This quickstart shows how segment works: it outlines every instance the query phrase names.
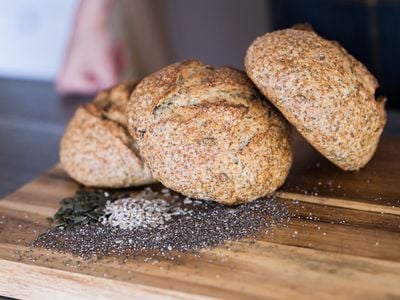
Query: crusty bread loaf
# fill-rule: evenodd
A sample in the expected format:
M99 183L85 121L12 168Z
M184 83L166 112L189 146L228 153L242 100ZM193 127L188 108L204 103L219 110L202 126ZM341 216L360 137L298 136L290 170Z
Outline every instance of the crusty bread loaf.
M254 86L244 73L225 67L215 69L196 60L190 60L171 65L143 79L132 94L128 107L128 128L134 139L142 157L151 170L154 177L168 187L183 194L194 198L214 200L226 204L235 204L247 202L263 196L276 190L286 179L292 160L292 154L288 125L279 112L267 103L262 101Z
M323 39L311 30L287 29L269 33L256 39L248 49L245 59L245 66L247 74L263 93L283 114L314 147L335 164L345 170L356 170L364 166L371 158L376 150L379 139L386 121L383 99L375 99L375 91L378 85L376 80L363 65L349 54L336 42Z
M145 184L154 182L149 169L142 162L133 146L133 141L127 130L126 105L133 88L133 84L120 84L114 88L100 93L93 102L79 107L70 122L61 141L60 150L60 160L64 168L71 177L83 184L89 186L118 188Z

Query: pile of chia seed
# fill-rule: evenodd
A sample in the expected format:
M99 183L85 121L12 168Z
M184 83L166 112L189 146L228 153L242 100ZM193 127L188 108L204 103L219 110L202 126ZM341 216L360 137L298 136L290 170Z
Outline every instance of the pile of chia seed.
M104 214L97 223L92 222L65 227L53 227L41 235L31 244L35 247L42 247L55 251L72 253L86 258L94 256L116 255L121 256L135 256L144 253L150 253L162 256L172 251L181 252L196 251L221 245L231 241L235 241L245 238L255 238L259 234L271 230L276 226L283 225L289 220L288 210L285 204L273 198L260 199L246 204L235 206L226 206L214 202L194 200L165 189L160 189L156 191L147 188L147 190L130 194L130 198L112 199L116 202L107 201L103 208ZM140 221L133 219L137 212ZM166 217L162 214L168 211L172 212ZM128 226L128 220L132 220L132 226ZM129 208L135 209L135 214ZM160 209L156 206L160 203ZM150 204L152 198L154 203ZM172 206L170 211L168 205Z

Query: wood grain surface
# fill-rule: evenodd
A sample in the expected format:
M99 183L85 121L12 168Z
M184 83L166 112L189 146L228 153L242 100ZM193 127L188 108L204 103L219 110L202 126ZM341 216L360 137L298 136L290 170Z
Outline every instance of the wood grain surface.
M315 299L400 299L400 140L386 139L381 142L377 154L365 168L357 172L345 172L338 169L323 158L300 138L295 138L296 153L294 166L286 183L277 194L280 200L288 205L292 217L286 226L262 235L256 242L245 240L194 253L186 253L173 260L162 258L148 262L144 257L126 260L111 257L86 260L66 254L55 253L42 249L32 249L27 246L36 236L48 227L46 218L53 215L63 197L73 195L77 186L58 166L24 186L0 202L0 295L26 299L50 298L54 299L89 298L103 299L154 298L219 298L240 299L249 298L282 299L304 298Z

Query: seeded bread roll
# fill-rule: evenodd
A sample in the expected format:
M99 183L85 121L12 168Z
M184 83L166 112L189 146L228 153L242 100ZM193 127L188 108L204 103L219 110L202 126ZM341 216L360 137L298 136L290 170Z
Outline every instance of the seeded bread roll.
M93 102L79 107L70 122L61 141L60 150L60 161L69 175L77 181L87 186L117 188L140 185L155 182L149 170L140 159L133 145L133 141L127 129L126 105L134 86L130 84L121 84L107 91L101 92Z
M385 99L375 99L375 91L379 84L363 65L349 54L336 42L323 39L311 30L301 30L293 28L269 33L256 39L248 49L245 59L245 66L247 74L262 92L315 148L336 165L345 170L356 170L364 166L371 158L376 150L379 139L386 121L386 114L384 108Z
M254 86L244 73L227 67L215 68L195 60L189 60L171 65L145 78L136 88L128 105L128 128L136 143L142 157L151 170L154 177L168 187L189 197L212 200L226 204L235 204L248 202L275 191L286 179L292 160L292 153L288 125L279 112L262 100Z

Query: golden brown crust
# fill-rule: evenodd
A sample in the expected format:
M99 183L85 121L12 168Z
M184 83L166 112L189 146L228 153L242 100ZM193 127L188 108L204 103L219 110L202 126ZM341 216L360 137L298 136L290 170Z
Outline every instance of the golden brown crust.
M96 104L92 107L96 109L96 114L99 115L100 114L106 118L112 120L121 124L126 127L127 125L127 120L126 109L130 96L134 89L137 83L129 82L124 82L126 83L121 83L107 90L100 92L95 98L93 102Z
M286 179L292 159L288 125L279 113L267 103L263 103L254 86L244 73L225 67L215 69L196 60L191 60L171 65L147 77L137 86L128 105L128 129L136 141L141 156L152 171L154 177L168 187L190 197L213 200L226 204L234 204L247 202L263 196L276 190Z
M336 42L325 40L312 31L292 29L287 29L269 33L256 39L246 52L245 65L247 74L263 93L283 114L314 147L330 160L344 170L356 170L364 166L371 158L376 150L379 139L386 121L386 114L384 110L384 101L376 100L374 94L378 85L376 80L363 65L349 54Z
M100 93L93 102L79 107L70 122L61 141L60 150L60 159L64 168L71 177L83 184L89 186L118 188L145 184L154 182L149 170L143 163L137 154L133 145L133 141L127 130L125 112L127 100L132 89L126 85L119 85L113 89Z

